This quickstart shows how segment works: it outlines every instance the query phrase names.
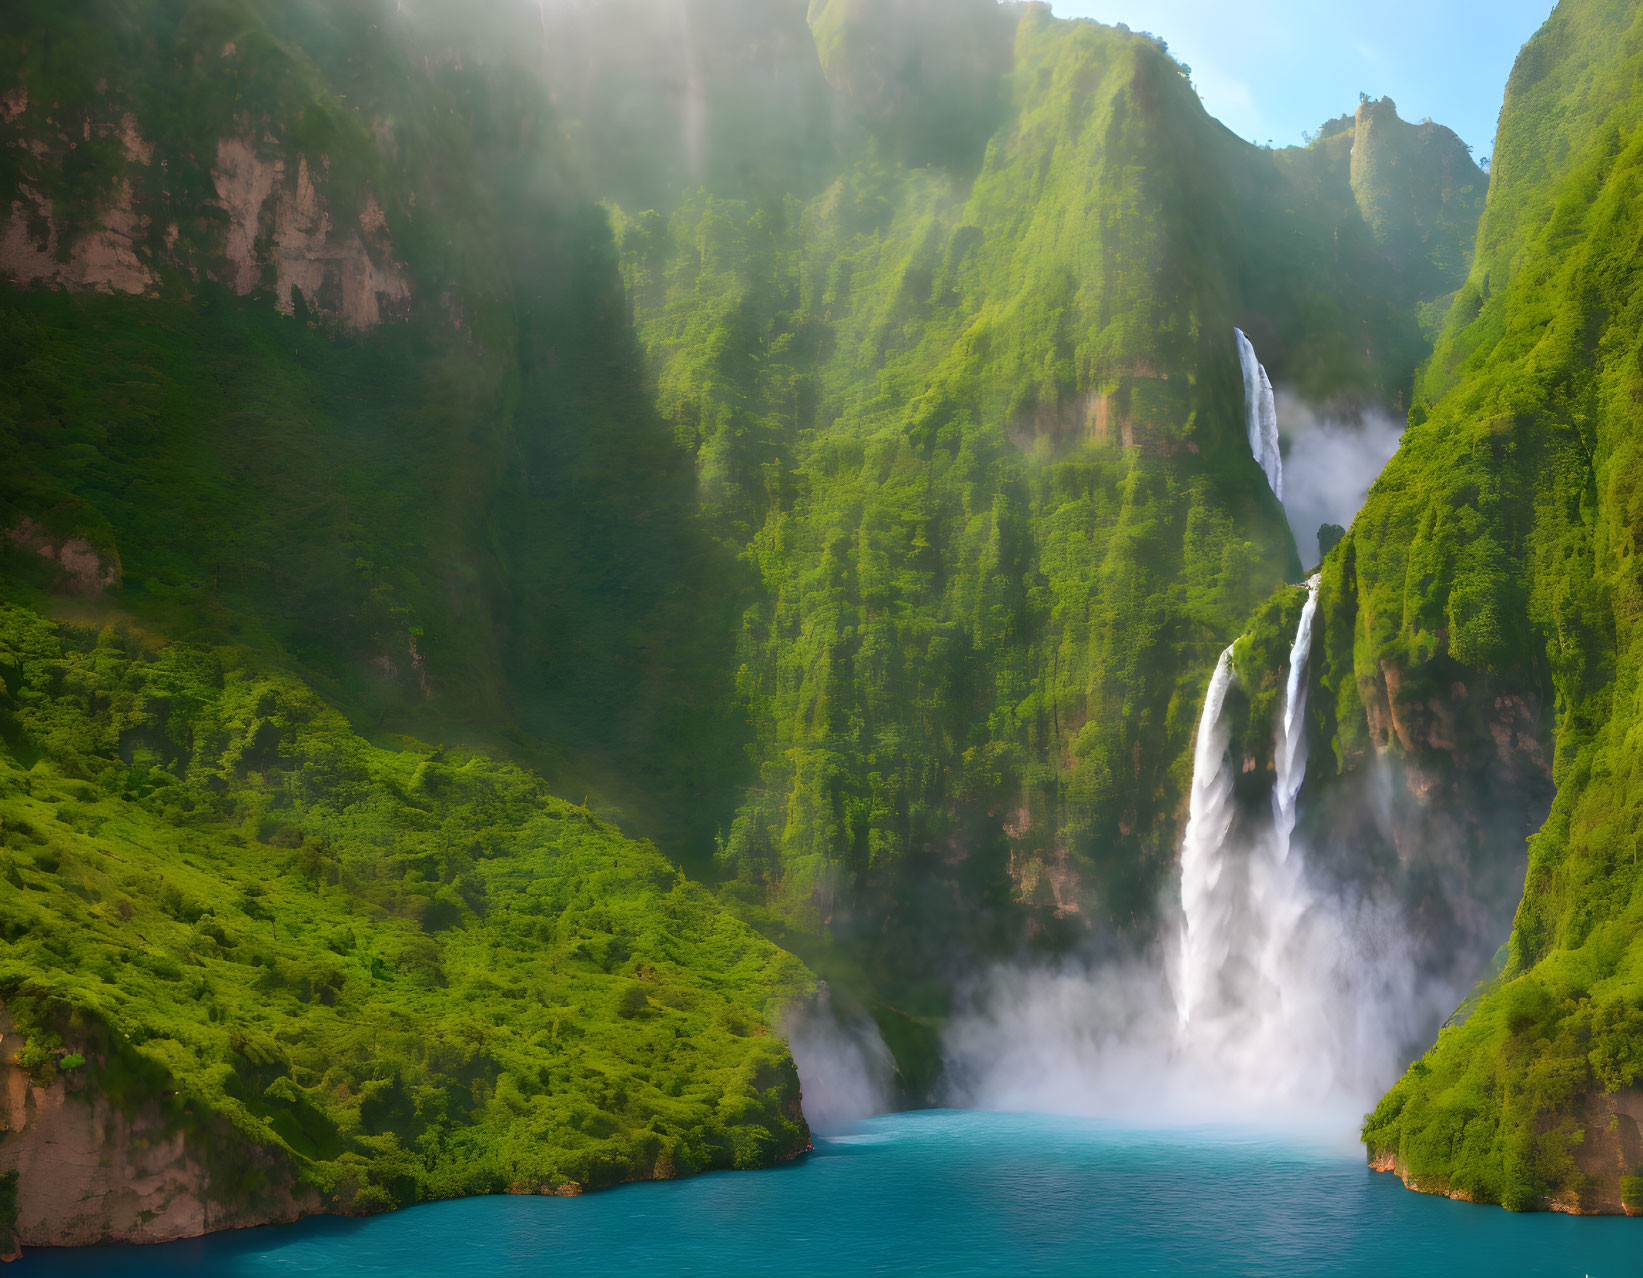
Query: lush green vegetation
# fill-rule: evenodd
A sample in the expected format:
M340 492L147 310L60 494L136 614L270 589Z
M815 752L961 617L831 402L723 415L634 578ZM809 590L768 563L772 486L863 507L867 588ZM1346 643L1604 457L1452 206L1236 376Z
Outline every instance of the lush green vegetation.
M124 186L143 225L158 298L8 293L0 322L0 529L26 518L117 555L126 579L120 605L170 637L248 644L289 657L362 723L513 750L578 797L587 792L697 866L706 864L740 766L725 559L693 524L691 458L676 448L646 395L604 214L581 191L543 85L508 61L417 70L377 5L109 3L9 5L0 30L0 83L25 85L33 106L0 127L0 149L21 187L53 200L65 249L80 216ZM368 195L379 203L396 256L420 297L409 318L357 336L313 300L294 296L292 317L273 311L274 251L261 240L258 288L241 300L212 281L233 278L212 173L220 138L247 135L284 166L287 187L308 162L335 222L346 227ZM131 115L153 150L144 164L100 134L101 167L88 168L77 136ZM47 585L32 554L6 559L4 576Z
M1257 614L1242 664L1276 672L1294 624L1300 556L1247 444L1234 324L1252 334L1272 374L1320 402L1403 404L1437 304L1461 285L1483 178L1453 136L1372 103L1304 149L1261 151L1211 121L1161 41L1017 4L811 2L731 0L696 7L632 0L455 25L412 4L109 0L74 8L28 0L0 19L0 80L28 88L29 107L0 124L0 172L71 254L76 235L127 198L154 285L141 297L4 290L0 304L0 528L85 541L122 579L108 597L64 599L62 574L26 536L0 538L0 600L7 600L5 832L10 880L3 1001L36 1031L30 1068L131 1100L177 1092L176 1120L229 1125L261 1152L236 1173L287 1167L342 1204L765 1161L802 1141L784 1050L759 1031L806 975L660 860L545 788L658 841L672 863L722 878L720 898L874 1015L915 1098L940 1068L934 1035L955 961L1106 930L1145 937L1177 847L1194 722L1215 655ZM374 208L412 298L371 331L346 328L328 291L282 293L271 221L307 171L336 227ZM248 263L227 262L215 163L222 138L240 139L285 185L258 207ZM1248 723L1268 713L1276 684L1249 677ZM111 123L131 116L152 152L144 160Z
M835 182L815 198L748 199L709 190L685 196L673 210L615 213L624 270L656 379L658 408L697 459L706 513L755 576L742 604L740 687L751 709L757 780L723 840L722 862L743 895L789 923L867 945L905 980L955 944L984 948L1019 932L1018 908L1051 943L1083 934L1084 922L1144 932L1175 854L1193 724L1211 665L1262 598L1300 569L1278 506L1248 453L1233 325L1255 332L1273 372L1321 399L1399 403L1426 348L1415 305L1458 288L1464 268L1435 247L1481 198L1482 178L1454 136L1403 124L1378 103L1378 128L1405 142L1397 175L1371 166L1365 179L1420 187L1420 216L1371 226L1355 196L1346 137L1274 154L1238 141L1205 115L1181 68L1151 36L1053 19L1042 5L1022 9L998 119L948 112L939 138L898 89L852 101L863 129ZM812 7L829 79L849 90L882 84L906 13L839 1ZM955 84L988 75L998 12L975 8L917 56Z
M890 5L866 0L810 0L809 23L819 61L856 128L862 130L883 157L915 167L934 165L972 176L981 162L986 141L1005 119L1013 39L1019 15L1018 6L987 0L906 0Z
M1643 58L1643 20L1633 5L1606 0L1566 0L1521 55L1509 86L1476 263L1426 371L1404 445L1328 567L1331 633L1355 637L1332 660L1341 724L1364 723L1347 708L1389 668L1401 672L1405 698L1456 682L1544 696L1556 707L1556 798L1547 824L1531 842L1528 875L1504 970L1462 1023L1449 1027L1367 1119L1364 1136L1372 1151L1393 1154L1419 1183L1522 1209L1557 1195L1577 1200L1590 1175L1580 1167L1588 1094L1637 1088L1643 1077L1643 900L1638 864L1643 795L1639 748L1643 589L1635 538L1643 522L1643 460L1636 426L1643 395L1643 278L1639 274L1643 102L1634 89ZM1344 730L1343 754L1363 745Z
M1274 373L1321 397L1397 400L1424 348L1415 305L1455 287L1424 211L1469 208L1482 175L1384 109L1377 128L1421 134L1395 156L1422 216L1366 222L1339 136L1291 153L1250 148L1211 121L1159 41L1026 7L970 5L924 42L928 5L813 4L814 44L796 6L723 5L690 39L725 51L743 31L796 88L786 95L728 51L701 63L697 165L653 164L657 123L607 108L658 59L679 56L641 1L556 17L562 36L613 58L608 77L553 64L556 103L503 52L522 30L392 32L365 0L340 6L18 8L9 75L38 88L54 129L128 110L147 128L166 177L120 153L71 192L68 159L25 151L19 176L67 208L126 184L155 235L190 200L203 207L186 251L207 260L221 224L208 193L226 102L296 169L306 160L342 216L371 194L418 289L443 298L383 332L348 336L298 296L289 319L196 282L175 256L157 255L162 301L19 295L8 302L4 439L23 461L0 494L8 526L25 517L120 556L123 610L170 637L250 644L299 666L362 725L506 749L703 868L709 851L765 924L886 938L904 979L956 938L985 950L1020 935L1020 906L1053 935L1077 912L1143 931L1173 851L1195 705L1214 655L1266 593L1298 568L1281 513L1246 451L1233 324L1255 331ZM846 120L831 156L816 147L807 96L830 83ZM478 50L472 68L442 54L413 75L411 49L460 38ZM41 565L19 552L7 572L49 586ZM40 113L5 125L13 142L42 134ZM792 164L731 162L769 152L778 131ZM614 196L615 244L589 194ZM639 332L617 298L619 260Z
M370 746L304 685L229 648L151 643L139 632L57 626L22 608L0 608L0 1001L28 1038L22 1062L41 1083L63 1073L72 1091L101 1093L138 1114L158 1106L165 1124L204 1135L197 1152L218 1160L212 1188L231 1199L285 1173L337 1210L368 1210L426 1198L761 1166L805 1149L797 1080L783 1042L769 1030L781 1005L809 988L803 965L747 929L650 846L632 842L517 769L465 751Z

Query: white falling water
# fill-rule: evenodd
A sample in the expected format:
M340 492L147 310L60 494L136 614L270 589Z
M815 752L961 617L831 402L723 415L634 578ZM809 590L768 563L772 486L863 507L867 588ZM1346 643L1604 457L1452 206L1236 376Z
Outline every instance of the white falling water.
M1184 1027L1209 990L1218 958L1230 944L1226 931L1232 920L1225 903L1217 894L1233 813L1233 775L1227 756L1229 731L1223 720L1224 702L1234 675L1231 645L1220 656L1209 686L1198 725L1187 825L1182 846L1181 898L1185 923L1183 927L1178 1012Z
M1245 390L1247 432L1252 454L1266 476L1272 490L1281 502L1283 498L1283 465L1280 451L1274 390L1265 369L1259 362L1253 345L1241 330L1235 329Z
M1307 680L1319 581L1312 578L1293 644L1274 737L1275 781L1271 797L1271 826L1234 830L1232 795L1235 762L1227 755L1228 728L1221 722L1230 670L1230 649L1216 669L1201 721L1182 862L1183 932L1177 1003L1184 1052L1223 1076L1239 1078L1260 1070L1281 1071L1287 1062L1301 1074L1315 1068L1316 1062L1296 1060L1295 1047L1314 1028L1316 975L1310 968L1322 957L1308 942L1304 925L1317 906L1305 880L1303 858L1291 853L1297 798L1304 778Z
M1309 592L1289 657L1289 669L1275 747L1275 783L1273 797L1275 845L1280 861L1287 861L1296 818L1296 802L1305 774L1307 761L1305 729L1308 688L1307 677L1320 578L1316 575L1307 582Z

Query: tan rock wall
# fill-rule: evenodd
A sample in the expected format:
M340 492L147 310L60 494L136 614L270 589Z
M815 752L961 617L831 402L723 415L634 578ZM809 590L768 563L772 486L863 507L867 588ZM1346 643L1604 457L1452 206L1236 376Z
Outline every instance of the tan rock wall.
M19 123L10 146L28 153L23 180L0 215L0 278L23 286L142 295L158 292L162 276L181 281L207 274L246 296L270 280L281 310L294 311L294 290L300 289L312 313L334 317L353 330L365 330L407 313L413 296L408 277L394 256L387 215L375 194L366 191L358 216L339 220L327 191L329 162L325 156L290 155L279 138L247 130L219 139L212 174L216 207L229 215L219 244L199 261L179 255L177 224L221 216L211 209L174 209L157 244L142 210L157 195L169 196L164 163L135 113L110 111L110 121L53 119L20 85L0 95L0 123ZM117 137L125 160L85 224L68 225L49 195L51 170L60 167L74 148L98 134Z
M40 1085L16 1062L24 1041L4 1009L0 1007L0 1171L19 1172L17 1235L22 1247L170 1241L222 1229L291 1221L321 1209L318 1196L293 1186L289 1172L268 1158L270 1187L251 1203L222 1203L214 1197L210 1172L188 1134L151 1103L134 1113L121 1112L95 1091L95 1071L59 1076L47 1086Z

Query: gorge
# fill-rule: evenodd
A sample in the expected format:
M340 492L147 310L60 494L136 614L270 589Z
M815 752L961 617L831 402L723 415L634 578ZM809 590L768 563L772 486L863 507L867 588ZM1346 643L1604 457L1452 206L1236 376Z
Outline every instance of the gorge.
M1050 1149L1085 1176L1093 1164L1156 1168L1183 1139L1220 1151L1182 1184L1213 1183L1228 1123L1336 1142L1271 1192L1343 1184L1339 1144L1415 1189L1512 1209L1627 1216L1643 1210L1643 908L1637 893L1643 19L1626 0L1561 0L1518 58L1487 174L1444 127L1366 95L1298 147L1260 147L1205 112L1187 69L1157 36L994 0L496 0L467 14L431 0L18 0L0 16L0 1251L147 1242L311 1217L782 1167L774 1176L643 1187L657 1204L795 1180L848 1201L844 1173L899 1175L945 1139L965 1175ZM1076 1115L1079 1149L1022 1113ZM383 1221L290 1238L380 1239Z

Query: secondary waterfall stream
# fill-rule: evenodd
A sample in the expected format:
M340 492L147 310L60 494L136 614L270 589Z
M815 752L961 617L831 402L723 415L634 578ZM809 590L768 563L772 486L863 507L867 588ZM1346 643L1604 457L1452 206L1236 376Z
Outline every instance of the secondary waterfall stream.
M1276 403L1273 386L1250 341L1241 330L1235 330L1245 390L1246 427L1252 454L1266 476L1270 487L1281 502L1284 496L1283 481L1283 468L1277 424Z
M1223 716L1225 699L1234 677L1232 646L1222 652L1211 679L1198 724L1187 826L1182 847L1181 901L1184 919L1177 1010L1184 1029L1208 995L1208 984L1215 976L1217 954L1231 948L1227 932L1232 920L1218 889L1222 873L1224 855L1233 814L1233 774L1227 759L1229 735Z

